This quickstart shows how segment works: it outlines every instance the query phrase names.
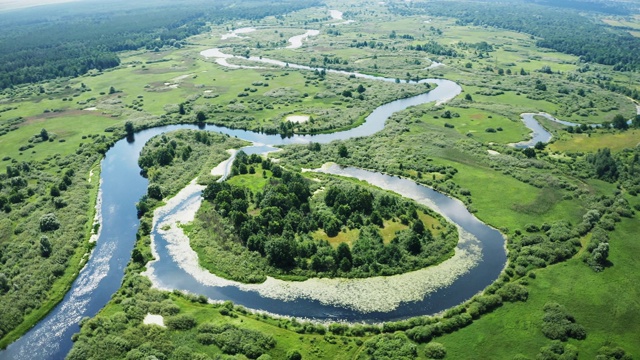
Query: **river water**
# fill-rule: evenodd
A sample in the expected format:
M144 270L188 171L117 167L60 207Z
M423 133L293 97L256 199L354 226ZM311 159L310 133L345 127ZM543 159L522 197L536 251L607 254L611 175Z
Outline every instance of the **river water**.
M150 138L162 133L179 129L198 129L193 125L173 125L144 130L135 134L135 141L120 140L108 151L102 164L101 183L102 205L102 219L100 236L88 262L62 301L41 321L24 336L0 353L1 359L62 359L72 347L71 335L79 331L78 322L84 317L94 316L107 302L119 287L134 244L138 225L135 204L146 191L148 181L141 176L137 161L141 149ZM272 298L234 286L219 287L203 285L180 268L167 252L165 240L154 230L156 250L161 260L156 266L156 274L164 283L176 288L206 295L213 300L231 300L252 309L267 311L276 314L332 321L336 320L374 322L401 319L424 314L432 314L458 304L476 294L496 279L506 263L504 240L499 232L480 222L458 201L407 180L357 169L334 169L334 173L358 177L382 187L386 186L411 198L428 199L429 204L435 204L443 214L479 240L480 258L470 270L457 278L452 284L431 292L420 300L400 303L391 311L359 311L349 306L338 306L307 298L299 298L289 301ZM301 135L288 138L208 125L205 130L220 132L263 145L282 145L313 142L325 143L357 137L369 136L383 129L386 120L394 113L419 104L446 101L461 93L461 88L453 82L441 79L427 79L419 81L437 84L436 88L427 93L391 102L375 109L361 126L339 133L315 135ZM355 76L392 82L396 80L359 74ZM261 153L271 148L262 146L250 151ZM348 75L352 73L334 71Z

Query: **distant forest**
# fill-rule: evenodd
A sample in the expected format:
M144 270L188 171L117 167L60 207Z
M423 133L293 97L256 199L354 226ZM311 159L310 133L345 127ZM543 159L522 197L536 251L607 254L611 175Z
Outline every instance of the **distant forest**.
M218 23L231 19L258 19L266 16L277 15L321 4L318 0L269 0L265 1L249 0L221 0L211 1L193 0L177 4L167 1L143 1L134 3L117 0L109 2L86 1L63 5L49 6L0 13L0 23L4 24L0 35L0 89L26 83L31 83L55 78L81 75L92 69L102 70L118 66L120 62L116 52L144 48L151 50L165 46L182 47L181 41L206 29L206 22Z
M416 8L421 8L431 15L457 18L460 25L491 26L526 33L540 38L537 42L538 46L578 56L584 61L613 66L617 71L632 71L640 68L640 38L634 37L626 32L614 30L598 24L570 9L554 9L546 6L516 2L468 2L436 1L395 5L390 8L397 14L415 13ZM564 0L554 6L567 5L577 5L578 1L568 1ZM588 2L601 11L605 6L599 2Z
M525 1L542 5L579 10L580 11L586 11L597 12L614 15L629 15L630 13L629 6L632 4L625 2L621 2L606 0L525 0Z

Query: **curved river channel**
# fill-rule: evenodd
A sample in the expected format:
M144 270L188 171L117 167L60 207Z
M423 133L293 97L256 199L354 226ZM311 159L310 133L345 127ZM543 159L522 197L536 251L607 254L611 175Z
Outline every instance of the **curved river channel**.
M482 223L469 212L461 202L408 180L359 169L328 166L319 171L363 179L379 187L386 188L434 208L458 226L461 237L454 258L462 254L471 254L472 262L444 285L423 290L418 297L377 308L363 309L348 303L325 301L322 296L317 297L298 294L285 299L248 288L239 284L207 285L182 268L170 253L167 240L157 226L163 219L156 219L152 234L154 238L154 251L159 259L152 266L154 285L169 289L178 289L208 296L211 300L229 300L248 308L280 315L307 318L320 321L381 322L440 312L467 300L493 282L506 265L506 253L503 236L496 230ZM42 320L20 339L0 353L1 359L63 359L72 346L71 335L79 331L78 322L84 317L94 316L109 300L119 287L135 241L138 223L135 204L146 191L148 183L141 175L137 162L142 147L152 136L179 129L199 129L194 125L171 125L136 132L134 142L119 141L108 151L102 163L101 184L101 224L99 238L89 260L62 301ZM298 135L288 138L208 125L203 130L219 132L253 142L254 146L243 149L248 153L262 153L274 150L271 146L313 142L325 143L357 137L369 136L383 129L386 120L394 113L419 104L446 101L458 95L462 90L455 82L441 79L427 79L419 81L435 84L436 88L427 93L391 102L375 109L361 126L339 133L315 135ZM195 192L181 201L186 205L199 199L201 193ZM396 80L353 73L355 76L391 82ZM309 69L308 67L286 64L292 68ZM183 205L179 204L174 208L179 210ZM447 261L435 268L447 265ZM271 61L275 65L285 64ZM351 73L334 71L347 75Z

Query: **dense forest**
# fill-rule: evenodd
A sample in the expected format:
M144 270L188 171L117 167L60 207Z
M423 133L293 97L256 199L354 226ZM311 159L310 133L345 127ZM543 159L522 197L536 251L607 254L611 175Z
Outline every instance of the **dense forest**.
M118 66L120 61L116 53L120 51L141 49L157 50L167 47L181 47L186 38L206 30L206 22L218 23L234 18L255 19L317 5L318 0L292 1L274 1L258 6L252 1L217 1L213 3L194 0L187 6L162 2L147 8L123 8L100 7L93 3L74 5L57 17L51 16L40 9L15 11L0 14L0 20L3 24L3 31L0 35L0 89L26 83L37 82L58 77L71 77L84 74L93 69L104 70Z
M246 173L253 178L252 182L264 182L263 187L255 189L224 183L211 183L202 194L211 205L203 207L190 233L194 234L192 242L202 255L205 265L209 260L216 263L216 270L222 270L222 274L234 279L249 282L264 281L266 275L365 277L380 275L391 275L419 269L436 263L449 256L457 241L457 230L442 220L433 220L436 215L429 210L396 196L334 179L315 191L317 195L311 196L310 180L254 155L249 156L240 151L231 171L239 177ZM350 246L347 242L330 243L342 232L357 232ZM381 232L392 224L397 231L384 239ZM241 261L253 264L242 272L236 267ZM214 249L234 249L223 251L225 260L210 255L219 253ZM428 218L438 224L430 229L422 220ZM268 180L260 180L260 172Z
M571 10L559 10L540 5L486 2L430 2L412 4L410 9L407 5L393 5L389 8L397 14L401 14L415 11L415 7L421 7L431 15L452 17L457 19L458 24L481 26L487 25L530 34L540 38L537 42L538 46L578 56L585 62L592 62L613 66L615 70L626 71L637 69L640 65L640 39L627 33L608 29L603 25L599 25Z
M624 2L618 2L602 0L527 0L527 2L548 6L563 8L573 9L581 11L589 11L615 15L630 15L629 6L631 4Z

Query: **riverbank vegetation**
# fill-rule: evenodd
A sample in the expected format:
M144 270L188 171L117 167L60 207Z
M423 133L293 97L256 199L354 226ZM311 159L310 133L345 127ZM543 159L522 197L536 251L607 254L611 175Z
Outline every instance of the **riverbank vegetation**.
M98 126L90 126L83 129L73 128L77 123L88 118L69 118L45 123L33 121L0 138L0 151L4 157L3 161L5 170L0 176L0 284L0 335L3 347L14 340L47 313L64 295L78 272L87 261L87 253L90 249L89 237L98 230L99 225L94 226L95 207L100 174L99 161L103 153L113 143L113 138L108 134L101 133Z
M117 53L118 67L85 71L69 62L70 75L46 71L39 83L17 85L30 79L16 77L0 94L0 150L5 170L0 176L0 345L5 346L47 313L63 295L85 261L93 226L101 155L127 132L162 124L207 123L283 134L328 132L353 127L380 104L430 90L424 85L406 84L406 80L440 76L458 82L465 92L446 104L426 104L394 114L380 133L330 144L294 144L270 155L271 161L241 155L230 180L215 186L205 172L228 156L223 150L243 146L237 139L193 131L174 133L151 140L139 162L151 182L148 194L138 204L142 218L138 240L120 290L96 317L84 320L69 358L262 358L318 359L423 358L629 358L640 353L636 277L638 272L637 249L640 168L637 129L591 128L586 124L615 123L635 117L640 80L633 57L633 30L638 25L633 2L571 1L508 4L510 16L494 16L507 5L482 3L487 12L461 12L458 3L381 4L377 1L330 3L325 7L304 8L318 3L306 2L284 15L287 1L271 17L258 11L232 21L224 17L207 24L181 17L175 39L161 36L171 28L164 13L150 32L142 28L141 46ZM298 280L314 276L358 277L402 272L417 268L449 257L455 232L435 214L397 196L354 181L299 170L318 167L328 161L403 176L461 200L479 219L506 234L509 263L496 282L475 297L436 316L423 316L381 324L321 324L254 313L230 303L209 304L204 296L156 290L142 273L152 256L149 234L154 207L198 175L209 188L195 222L184 225L203 266L225 277L259 283L268 275ZM384 83L336 74L283 68L233 70L198 55L212 46L240 56L261 56L304 65L355 71L397 79L396 83ZM539 118L554 136L552 143L521 151L506 144L527 139L529 131L520 122L520 113L542 111L582 125L571 130ZM313 27L321 33L304 41L302 49L284 49L288 38ZM91 32L80 32L86 51L73 62L114 52L94 53ZM587 4L597 12L553 11L547 5L570 8ZM357 250L364 238L370 246L360 255L374 259L356 267ZM147 314L163 315L165 327L143 324ZM339 24L328 15L328 8L340 9L349 23ZM40 47L13 41L11 47L41 52L34 59L45 56ZM256 31L221 39L239 26L253 26ZM533 14L543 15L516 28L512 21ZM148 48L145 39L150 34L163 43ZM371 200L371 206L361 208L355 193ZM309 116L306 122L287 121L289 115ZM230 63L257 65L246 59L231 59ZM445 240L437 251L429 247L437 240ZM5 32L0 38L20 36L21 32ZM136 25L115 26L108 34ZM73 78L45 79L79 74Z

